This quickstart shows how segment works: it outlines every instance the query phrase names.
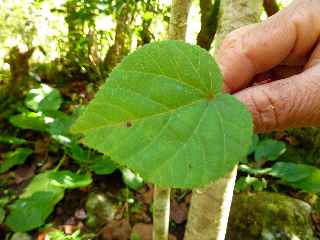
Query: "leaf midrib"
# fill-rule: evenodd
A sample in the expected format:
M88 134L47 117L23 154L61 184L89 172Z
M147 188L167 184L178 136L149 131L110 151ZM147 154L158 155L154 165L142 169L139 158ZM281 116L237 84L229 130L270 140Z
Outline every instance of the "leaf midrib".
M85 130L81 129L81 132L85 133L91 130L96 130L104 128L109 128L124 127L127 122L129 121L132 123L145 120L160 117L169 114L171 114L182 108L189 107L190 107L199 103L208 101L208 106L210 102L214 100L213 99L207 100L204 98L205 99L200 99L187 104L182 105L177 108L173 109L169 109L168 111L149 115L134 119L129 119L115 123L116 124L103 124L99 126L95 125L94 127L88 128ZM75 127L74 132L77 132L77 130Z
M202 89L190 84L186 82L181 79L177 79L173 77L168 76L160 73L155 74L157 73L146 72L134 70L125 70L117 69L113 71L116 72L121 72L121 74L134 73L138 73L144 75L149 75L153 76L162 77L175 82L179 84L179 85L183 85L193 89L194 90L200 93L205 97L208 93L207 93ZM116 78L112 78L113 76L114 75L110 75L110 77L108 81L106 82L107 84L115 81L119 82L120 81ZM213 90L214 89L210 89L209 91Z

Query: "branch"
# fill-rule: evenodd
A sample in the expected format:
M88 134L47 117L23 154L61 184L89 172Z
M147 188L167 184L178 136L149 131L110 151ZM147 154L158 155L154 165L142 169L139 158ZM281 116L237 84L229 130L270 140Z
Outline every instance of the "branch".
M214 1L214 5L213 6L211 0L200 0L201 18L201 29L197 37L197 45L206 49L209 50L211 46L212 42L217 31L219 15L220 6L221 0L216 0Z
M279 7L276 0L263 0L263 6L266 12L269 17L273 15L279 11Z

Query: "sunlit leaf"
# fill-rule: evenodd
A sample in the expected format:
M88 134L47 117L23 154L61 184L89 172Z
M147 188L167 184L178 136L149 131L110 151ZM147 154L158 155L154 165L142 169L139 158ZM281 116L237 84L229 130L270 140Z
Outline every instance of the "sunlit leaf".
M30 90L26 97L25 103L27 107L28 107L32 110L38 112L43 112L47 111L58 110L59 109L62 102L62 99L59 91L45 84L41 84L39 88Z
M91 184L92 180L90 176L88 175L80 175L73 173L69 171L56 171L58 172L53 172L50 174L51 182L54 186L59 186L59 187L71 189L76 188L84 187L90 184Z
M4 160L1 164L0 162L0 173L6 172L7 171L11 168L15 166L23 164L32 153L32 150L28 148L19 148L14 151L6 153L4 156Z
M9 119L10 123L16 127L23 129L34 130L43 132L47 131L48 127L47 123L48 124L50 123L54 120L51 118L46 117L39 113L30 112L27 112L12 116Z
M11 136L7 136L4 135L0 136L0 143L5 144L23 144L27 143L27 140L24 139Z
M221 93L222 77L217 65L206 50L177 41L164 41L147 45L125 58L111 74L105 85L101 89L74 126L72 131L84 134L84 143L90 147L108 155L115 161L139 173L143 178L160 186L180 187L187 188L204 185L211 181L223 176L234 167L239 160L246 155L251 141L252 131L251 116L244 106L232 96Z
M268 174L271 170L271 168L253 168L247 165L243 164L242 164L240 165L239 166L239 170L242 172L249 173L247 174L259 175Z
M133 172L129 169L122 169L121 171L122 173L122 177L125 184L130 188L134 190L137 190L143 187L144 183L142 178L137 174Z
M237 181L235 185L235 190L239 192L242 192L247 190L251 188L255 191L261 191L267 187L267 182L264 178L260 179L261 178L252 177L248 175L249 176L244 177L240 177Z

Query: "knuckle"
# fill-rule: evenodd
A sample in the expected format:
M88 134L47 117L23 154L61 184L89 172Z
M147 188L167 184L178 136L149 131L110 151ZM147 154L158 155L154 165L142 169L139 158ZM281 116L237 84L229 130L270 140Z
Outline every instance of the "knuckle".
M261 86L260 91L256 91L256 95L251 97L253 105L254 111L253 109L254 114L255 124L258 128L259 132L268 132L279 129L283 127L283 123L286 119L282 119L284 106L283 107L284 102L276 96L280 96L278 94L274 94L272 90L271 92L269 87Z

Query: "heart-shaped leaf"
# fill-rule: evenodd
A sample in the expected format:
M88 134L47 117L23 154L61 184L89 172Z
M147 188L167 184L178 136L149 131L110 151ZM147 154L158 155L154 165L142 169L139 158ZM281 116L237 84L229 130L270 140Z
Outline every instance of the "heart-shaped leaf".
M226 174L247 152L251 141L252 131L251 116L244 106L233 97L222 93L222 77L217 65L207 51L195 46L176 41L164 41L147 45L139 49L127 57L114 69L106 83L100 90L73 127L74 132L84 133L84 143L93 148L110 156L115 161L132 169L137 172L146 180L164 187L174 187L187 188L201 186Z

